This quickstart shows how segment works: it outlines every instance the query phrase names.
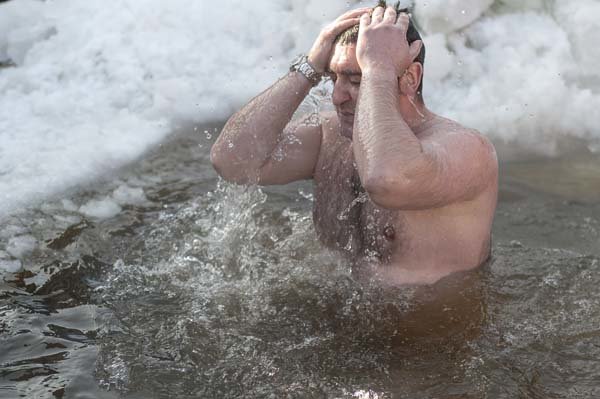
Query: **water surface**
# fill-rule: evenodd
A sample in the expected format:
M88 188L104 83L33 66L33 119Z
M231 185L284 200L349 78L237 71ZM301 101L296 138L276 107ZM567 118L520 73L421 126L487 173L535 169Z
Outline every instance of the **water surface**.
M591 398L600 396L600 264L600 210L597 174L600 160L592 155L510 162L503 165L500 199L494 230L493 260L478 271L449 279L439 290L455 288L455 293L431 305L419 299L428 296L411 289L384 289L352 280L349 266L319 245L311 223L312 189L310 182L265 189L233 187L218 180L208 161L208 149L217 125L185 130L135 164L82 191L71 193L2 221L1 262L22 262L23 271L4 274L0 292L0 397L72 398L236 398L240 397L273 398ZM123 205L117 216L101 219L82 214L80 206L94 199L115 198L115 188L143 188L145 199Z

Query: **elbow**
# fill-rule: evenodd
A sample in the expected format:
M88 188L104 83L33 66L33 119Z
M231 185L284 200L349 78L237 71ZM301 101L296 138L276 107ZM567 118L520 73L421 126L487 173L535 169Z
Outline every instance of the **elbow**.
M404 201L410 197L407 194L411 192L411 181L404 176L373 175L365 178L362 184L370 199L374 204L382 208L395 210L402 209L405 205Z
M210 152L210 161L213 167L217 174L226 180L231 182L231 176L230 176L233 171L231 167L232 154L228 152L224 143L224 137L226 136L226 132L227 124L221 132L217 139L212 146Z
M239 168L232 167L233 163L230 157L225 156L217 141L212 147L210 153L210 161L214 169L219 176L228 182L242 185L250 183L248 177L238 172L240 172Z
M414 172L409 174L400 172L392 173L383 173L365 177L363 184L364 189L368 194L371 201L380 208L391 210L403 210L407 211L429 209L432 205L432 200L435 195L431 188L431 179L422 174ZM396 171L399 169L391 169Z
M387 193L389 189L386 184L386 181L384 177L380 175L372 175L361 178L361 183L366 192L368 193L371 198L381 196Z
M210 161L213 167L217 173L218 174L223 177L224 161L220 151L218 147L218 143L214 143L212 147L210 153Z
M423 209L424 204L423 198L430 198L431 184L435 179L436 173L431 161L424 157L418 157L409 162L404 162L401 164L393 163L375 168L376 172L366 173L366 176L361 176L361 181L365 190L374 204L385 209L396 210L414 210Z
M229 128L229 126L233 118L233 116L225 125L218 137L212 146L210 152L210 161L214 169L219 176L227 182L243 185L249 183L250 179L245 173L246 169L239 164L238 158L234 152L228 146L228 142L227 138L233 134Z

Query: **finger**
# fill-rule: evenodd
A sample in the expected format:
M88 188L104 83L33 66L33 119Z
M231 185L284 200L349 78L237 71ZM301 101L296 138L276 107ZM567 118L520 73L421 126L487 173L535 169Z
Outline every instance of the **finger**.
M346 12L340 16L334 21L339 21L352 18L359 17L364 13L369 11L371 9L368 7L362 7L360 8L351 10Z
M409 55L411 60L414 61L418 56L421 50L423 44L421 40L416 40L410 44L409 51Z
M336 36L341 33L347 29L351 28L352 26L359 25L360 21L361 21L360 18L356 17L355 18L343 20L334 23L331 29L330 33L332 36Z
M396 23L396 25L400 27L405 31L407 32L410 21L409 15L406 13L401 13L398 16Z
M360 19L360 23L359 32L364 32L365 28L367 28L371 23L371 17L369 13L364 13L361 17Z
M394 8L390 6L385 10L385 15L384 13L383 21L386 23L394 24L396 21L396 12Z
M373 12L372 19L372 23L378 23L382 21L384 13L384 11L383 7L377 6Z

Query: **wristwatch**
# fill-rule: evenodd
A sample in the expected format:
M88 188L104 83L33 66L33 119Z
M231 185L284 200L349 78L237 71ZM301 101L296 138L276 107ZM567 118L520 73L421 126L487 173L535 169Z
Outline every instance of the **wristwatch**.
M305 55L301 55L294 60L290 68L290 71L293 72L297 71L304 75L309 81L313 87L320 83L322 78L322 74L318 73L308 62L308 57Z

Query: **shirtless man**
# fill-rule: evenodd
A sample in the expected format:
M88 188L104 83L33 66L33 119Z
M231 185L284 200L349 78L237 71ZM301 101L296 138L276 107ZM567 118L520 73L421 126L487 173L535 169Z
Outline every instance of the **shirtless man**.
M489 258L491 230L497 199L498 179L497 159L493 145L477 132L433 113L426 108L421 95L424 55L423 43L406 13L397 13L394 7L350 10L323 29L307 57L289 73L231 117L211 151L211 161L223 179L240 184L278 185L305 179L313 179L315 189L314 222L319 237L323 243L344 253L360 266L362 273L396 285L429 285L452 273L476 268ZM290 122L294 113L322 74L328 74L334 82L332 101L337 112L321 115L319 124L302 121Z

